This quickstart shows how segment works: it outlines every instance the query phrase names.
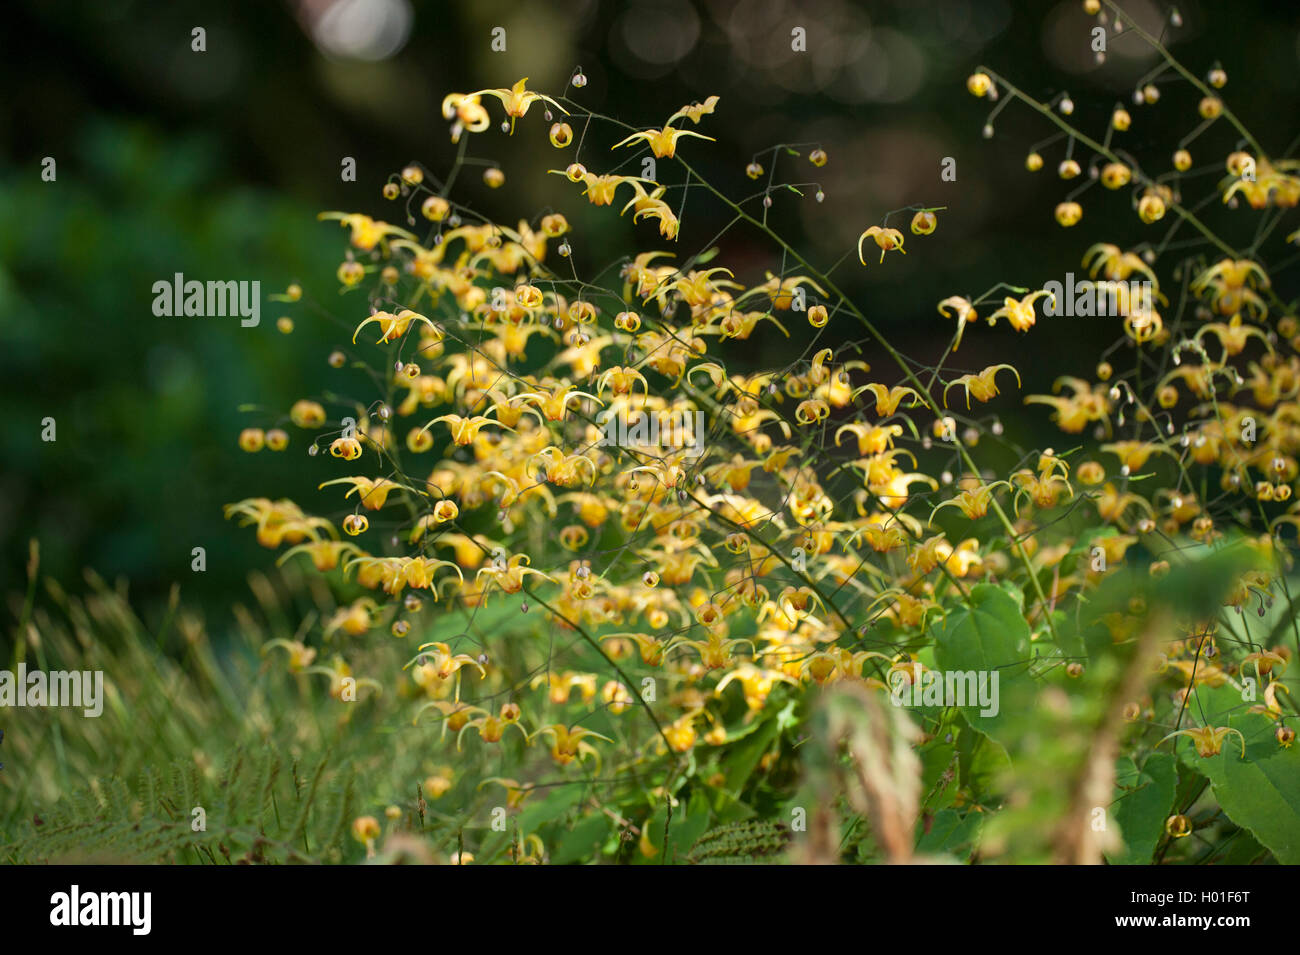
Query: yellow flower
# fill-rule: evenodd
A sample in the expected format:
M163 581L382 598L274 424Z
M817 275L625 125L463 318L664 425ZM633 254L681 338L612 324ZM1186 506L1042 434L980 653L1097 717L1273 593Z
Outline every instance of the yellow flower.
M280 638L269 642L265 644L262 652L265 653L274 648L284 648L289 654L288 665L289 673L301 673L314 661L317 651L313 648L309 648L299 641Z
M903 245L903 234L897 229L872 226L861 234L858 241L858 248L860 261L863 265L867 265L862 252L863 241L871 237L881 250L880 260L883 264L884 255L889 251L897 250L906 255Z
M470 95L471 97L492 96L496 98L504 105L507 115L511 117L510 131L513 135L515 120L523 117L534 102L544 101L567 115L568 111L556 101L548 96L526 89L527 76L518 81L509 89L492 89L482 90Z
M1159 453L1173 454L1167 447L1149 442L1128 440L1101 445L1101 450L1115 454L1121 460L1123 474L1128 475L1141 469L1149 459L1152 454Z
M1192 739L1198 755L1205 759L1220 754L1225 737L1232 732L1239 736L1241 748L1241 758L1245 759L1245 744L1244 737L1238 729L1227 727L1212 728L1207 726L1199 728L1179 730L1169 734L1159 741L1157 746L1169 739L1184 735L1188 736Z
M381 336L375 344L391 342L406 334L413 321L419 321L431 328L436 330L436 326L426 317L409 309L403 309L395 315L386 311L377 311L358 325L352 340L355 344L357 336L362 328L371 323L378 323L381 331Z
M479 432L485 425L492 424L502 427L507 427L498 421L494 421L485 415L476 415L469 418L454 414L445 414L432 420L423 430L426 430L436 423L447 421L454 443L459 446L467 446L473 443Z
M393 481L386 478L371 479L363 477L345 477L323 482L318 488L341 483L349 483L353 486L344 497L349 497L354 493L359 493L362 506L369 510L379 510L384 506L388 495L393 489L400 486Z
M377 221L366 215L331 211L318 214L318 220L339 220L340 224L352 230L351 240L353 245L364 251L370 251L391 235L396 235L410 241L416 241L416 236L400 228L381 221Z
M546 735L552 739L551 755L557 765L564 766L576 759L580 762L588 756L595 759L598 773L600 762L599 752L585 739L592 737L608 742L613 742L609 738L583 727L570 728L558 723L540 727L529 738L529 742L539 736Z
M1018 300L1011 297L1004 298L1003 306L988 316L987 322L991 327L1000 318L1005 317L1015 330L1025 332L1035 324L1037 317L1032 304L1038 299L1046 297L1055 305L1055 294L1047 290L1039 290L1030 293Z
M982 403L989 401L999 393L995 380L996 373L1000 370L1005 369L1012 370L1016 377L1019 386L1020 380L1018 373L1014 367L1005 363L987 367L977 374L969 374L963 375L948 384L944 390L944 404L947 408L947 393L950 388L956 386L962 386L967 394L967 408L969 409L971 396Z
M990 90L994 89L992 78L986 73L982 71L977 71L969 76L966 81L967 90L973 95L982 98L988 95Z
M905 386L896 386L888 388L878 383L871 383L863 386L854 393L854 397L863 390L869 392L876 398L876 414L880 417L887 417L893 415L904 398L909 396L913 398L912 407L920 402L920 396L913 388Z
M941 508L947 506L957 506L969 520L976 520L986 515L991 502L994 490L999 486L1010 486L1006 481L998 481L991 484L963 491L953 498L943 502L934 508L929 519L932 524L934 515Z
M476 583L486 576L489 581L496 584L506 594L516 594L522 590L525 576L530 574L542 577L553 582L554 578L529 566L530 558L525 554L512 555L508 560L497 558L488 566L483 567L477 572Z
M978 316L975 309L969 300L960 296L952 295L940 302L937 309L940 315L947 317L956 317L958 325L953 347L953 351L957 350L960 345L965 326L969 322L976 321Z
M1073 201L1066 201L1057 205L1055 211L1055 217L1060 225L1067 228L1075 225L1081 220L1083 213L1081 205Z
M630 135L611 148L616 149L643 139L650 147L652 152L656 158L674 158L677 140L683 136L689 136L714 141L712 137L707 136L692 131L676 129L667 124L660 130L647 130Z
M719 95L709 95L703 103L697 102L689 106L683 107L668 120L668 125L679 118L687 118L697 125L703 116L712 114L719 100Z

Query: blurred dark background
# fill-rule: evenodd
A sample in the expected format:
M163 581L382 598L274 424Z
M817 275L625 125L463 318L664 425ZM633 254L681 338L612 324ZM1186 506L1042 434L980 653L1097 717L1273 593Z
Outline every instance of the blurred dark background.
M234 444L242 426L269 423L299 397L318 394L327 379L326 355L358 318L359 299L337 299L334 276L347 235L314 215L322 209L361 211L402 224L402 212L378 194L388 175L414 159L444 171L455 153L439 109L445 93L506 86L525 75L539 91L559 92L579 64L590 82L574 98L636 126L659 125L680 106L718 93L721 103L699 128L719 142L683 141L683 155L732 196L755 191L742 172L754 153L778 142L821 142L831 159L823 169L783 159L778 179L819 180L827 201L777 194L771 222L823 268L849 253L834 275L902 350L921 361L936 360L953 329L934 309L947 294L978 294L999 281L1035 287L1078 267L1083 250L1097 240L1128 246L1164 232L1139 223L1125 193L1088 192L1083 223L1069 232L1054 225L1052 209L1070 187L1053 175L1063 144L1044 150L1048 167L1035 177L1022 170L1028 148L1055 130L1015 104L1000 115L992 140L980 136L990 105L967 94L964 78L982 62L1040 98L1068 88L1080 127L1100 138L1112 109L1158 60L1136 35L1110 35L1107 63L1096 66L1080 1L886 0L875 2L756 0L485 0L433 3L416 0L8 1L1 45L6 106L0 115L0 411L4 420L0 491L0 584L6 593L21 589L27 539L41 539L45 571L68 580L85 567L128 579L138 600L156 605L175 581L213 624L226 620L249 568L271 564L250 533L222 520L221 505L251 495L292 496L311 510L326 504L309 489L336 470L315 467L300 430L285 454L243 455ZM1229 72L1225 100L1275 155L1290 148L1300 104L1297 4L1246 0L1232 4L1184 2L1172 52L1199 75L1218 61ZM501 162L507 186L491 192L472 174L458 181L457 199L508 223L556 208L576 223L575 262L587 274L626 252L672 244L580 199L578 188L540 172L571 161L546 143L547 124L535 107L510 139L494 127L471 143L473 154ZM1021 337L1006 327L969 329L958 363L969 370L1008 360L1024 374L1024 393L1045 390L1058 373L1090 374L1097 354L1120 335L1114 322L1061 320ZM261 280L262 325L243 329L235 318L155 318L152 285L178 271L188 279ZM1162 172L1178 140L1196 125L1196 92L1166 78L1158 107L1132 107L1134 127L1117 142ZM908 254L861 269L851 251L860 232L888 210L916 203L948 206L930 239L908 239ZM729 235L723 261L755 283L780 261L756 234ZM679 254L697 252L723 222L701 197L687 207ZM1257 218L1211 205L1207 216L1230 242L1248 244ZM265 300L294 280L346 321L334 325L314 310ZM1191 146L1199 162L1219 162L1237 143L1222 122ZM1041 408L1008 423L1008 437L1026 444L1053 440ZM792 347L766 332L747 360L780 363ZM1159 34L1169 5L1132 0L1130 14ZM190 572L191 547L207 548L207 573ZM583 160L600 172L605 144L584 147ZM356 157L357 182L340 181L343 156ZM42 418L57 419L57 442L40 441ZM806 28L807 53L791 51L792 27ZM956 158L957 182L940 181L940 161ZM191 51L192 28L206 29L206 53ZM41 181L43 157L57 160L57 181ZM492 52L492 29L506 28L507 51ZM1020 404L1011 392L996 406L1006 420ZM295 318L292 335L275 330L281 313ZM893 371L868 348L867 357L888 380ZM825 340L860 335L846 324Z

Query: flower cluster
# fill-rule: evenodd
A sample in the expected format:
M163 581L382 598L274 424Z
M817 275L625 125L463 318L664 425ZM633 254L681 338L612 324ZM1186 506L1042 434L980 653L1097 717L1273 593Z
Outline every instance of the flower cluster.
M511 225L479 219L418 163L395 175L383 192L428 222L424 236L359 213L323 213L350 230L350 249L337 274L356 334L328 364L371 368L379 393L356 399L303 398L286 416L339 471L319 484L333 516L310 516L291 500L249 499L228 507L286 560L306 557L346 595L318 635L280 643L293 670L327 676L334 695L347 699L349 640L378 639L380 630L415 643L402 673L371 675L370 688L398 692L421 727L436 721L449 759L515 739L513 779L499 780L516 808L544 771L657 773L660 786L690 774L719 786L720 756L770 710L844 680L885 692L934 668L934 624L970 600L973 585L995 583L1020 591L1040 669L1078 678L1088 662L1057 631L1108 577L1134 565L1156 576L1240 530L1259 559L1228 591L1223 613L1162 642L1156 689L1123 705L1148 748L1185 734L1206 759L1246 727L1188 724L1207 710L1187 705L1203 687L1240 689L1253 676L1260 700L1247 714L1290 747L1295 713L1282 678L1292 655L1275 633L1251 632L1243 610L1264 611L1287 587L1286 525L1300 526L1300 503L1289 503L1300 468L1300 324L1262 256L1277 219L1300 200L1295 161L1268 157L1252 138L1225 157L1222 203L1264 216L1251 249L1231 249L1197 215L1187 137L1164 172L1112 144L1143 117L1117 105L1101 142L1071 126L1069 94L1041 103L986 68L966 81L972 95L1025 104L1057 129L1024 164L1039 171L1048 148L1064 142L1060 178L1088 177L1055 208L1062 227L1084 222L1080 197L1091 187L1127 192L1137 219L1148 227L1172 215L1174 228L1134 247L1099 240L1081 256L1097 293L1111 296L1123 335L1092 371L1022 402L1047 406L1071 450L1027 449L1002 473L975 461L982 437L1014 449L1001 419L978 411L1021 377L1011 362L963 372L947 366L969 326L1003 319L1019 333L1034 333L1055 292L1000 284L982 295L950 294L936 307L957 326L943 358L920 369L894 349L829 275L784 245L780 271L744 275L721 264L717 250L677 252L686 192L708 194L735 223L779 240L766 224L773 196L803 193L772 175L761 195L735 201L703 181L688 161L719 98L685 106L657 127L639 130L524 86L446 97L452 142L489 132L498 100L505 133L529 135L529 106L545 109L550 148L587 151L556 171L591 204L652 221L657 243L589 282L577 277L583 234L557 211ZM761 332L791 336L794 324L864 332L865 346L811 345L785 368L751 369L737 343ZM1133 101L1144 109L1175 101L1174 80L1201 95L1194 111L1208 124L1236 121L1214 92L1227 80L1217 68L1208 82L1158 72L1140 81ZM664 180L588 170L610 164L591 144L600 128L659 163ZM1136 640L1146 617L1139 604L1099 619L1115 644ZM881 250L876 269L905 241L886 217L860 237ZM248 453L289 443L278 423L238 440ZM912 235L935 235L939 206L910 206ZM611 418L643 440L607 441ZM680 421L700 422L689 446L677 440ZM331 646L334 663L320 667L310 642ZM1135 276L1153 287L1149 299L1127 293ZM815 169L829 159L820 145L805 157ZM368 844L379 832L373 818L357 831ZM1200 241L1175 242L1181 228Z

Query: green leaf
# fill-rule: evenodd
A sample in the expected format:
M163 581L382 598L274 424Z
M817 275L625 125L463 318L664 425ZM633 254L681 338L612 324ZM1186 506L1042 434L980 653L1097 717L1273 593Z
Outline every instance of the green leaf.
M685 861L690 848L703 836L708 829L712 814L705 795L697 792L690 798L689 803L675 806L669 833L669 858L664 859L662 855L667 814L666 807L661 804L655 810L644 829L650 842L657 851L655 855L647 858L638 850L633 857L633 864L679 864Z
M1124 851L1109 857L1111 864L1149 864L1151 860L1174 802L1177 779L1176 759L1168 753L1155 753L1149 756L1140 770L1130 757L1120 757L1116 767L1116 794L1111 806L1111 814L1119 828L1125 845Z
M940 809L932 815L928 832L924 831L924 820L918 821L916 851L919 855L964 854L960 851L972 845L978 837L981 821L980 814L972 811L963 815L951 809Z
M1246 741L1245 759L1241 758L1240 747L1234 733L1225 739L1222 752L1218 756L1198 758L1196 767L1210 779L1215 796L1226 815L1236 824L1248 830L1284 865L1300 864L1300 747L1283 748L1275 741L1273 724L1256 714L1241 714L1232 717L1227 724L1243 733Z
M610 832L612 823L603 813L594 813L581 819L564 835L551 858L552 864L565 864L581 860L593 860L598 856L599 848Z
M990 584L979 584L972 588L970 603L950 613L936 629L936 660L941 671L974 671L987 674L991 684L993 673L997 674L997 692L989 709L997 712L982 716L979 700L965 701L960 708L968 723L1006 748L1015 735L1012 727L1032 712L1035 685L1027 670L1032 657L1029 628L1022 614L1019 600L1008 591Z

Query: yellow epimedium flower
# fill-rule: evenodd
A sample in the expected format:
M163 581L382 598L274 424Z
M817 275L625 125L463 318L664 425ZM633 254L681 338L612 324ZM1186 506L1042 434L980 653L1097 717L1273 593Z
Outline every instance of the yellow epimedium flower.
M337 536L330 522L324 518L307 516L293 501L286 499L275 501L265 498L252 498L225 506L224 514L227 519L236 515L241 518L241 526L256 524L256 539L261 546L272 548L279 547L282 543L297 544L307 539L319 540L319 530L324 530L331 536Z
M450 93L443 99L441 110L444 118L450 121L454 119L466 130L475 133L485 131L490 124L490 118L486 108L481 105L481 100L479 94L466 94ZM453 141L457 141L459 137L454 134Z
M1116 162L1106 163L1101 172L1099 178L1104 187L1113 190L1119 189L1131 182L1132 170L1125 164Z
M650 634L635 632L621 632L617 633L606 634L600 637L600 641L629 641L636 645L642 663L651 667L657 667L662 666L666 653L669 648L669 643Z
M1242 667L1253 666L1258 680L1262 680L1264 676L1271 674L1275 669L1278 674L1284 673L1289 663L1289 658L1277 650L1255 651L1242 659Z
M1146 224L1150 225L1164 217L1167 210L1167 202L1163 197L1149 190L1139 199L1138 210L1139 218Z
M808 586L797 587L789 586L784 588L776 601L775 605L788 621L794 622L806 618L812 611L814 605L825 611L825 606L820 596Z
M1054 212L1057 222L1063 227L1068 228L1077 224L1083 216L1083 210L1079 203L1072 201L1068 201L1057 204Z
M639 141L643 141L647 143L656 158L674 158L678 139L684 136L699 138L710 141L715 141L711 137L688 130L677 129L666 124L661 130L648 130L632 134L611 148L615 149Z
M1127 476L1140 470L1150 458L1154 454L1160 453L1174 455L1166 445L1143 441L1127 440L1102 445L1101 450L1115 455L1121 460L1121 473Z
M356 678L352 676L352 669L342 657L336 655L329 666L310 666L301 671L306 674L323 675L329 678L330 682L329 694L336 700L347 702L355 701L360 688L365 687L382 693L382 686L376 680L369 678Z
M384 311L377 311L359 324L354 332L352 340L354 344L361 329L372 323L378 323L381 335L376 344L392 342L406 334L412 323L418 321L434 329L434 324L426 317L409 309L402 309L396 314Z
M978 71L967 77L966 85L969 92L976 97L982 98L997 90L992 78L986 72Z
M1150 503L1144 498L1132 492L1120 492L1113 483L1107 482L1096 499L1098 514L1106 523L1122 524L1126 513L1130 508L1135 506L1149 517L1154 513Z
M920 396L913 388L906 386L896 386L888 388L880 383L869 383L854 391L854 399L861 392L868 392L874 396L876 403L876 413L878 417L889 417L895 413L903 399L909 397L913 399L910 406L914 407L920 403Z
M857 421L840 426L835 435L836 447L840 446L842 435L846 432L856 435L859 455L864 456L881 453L892 448L894 439L901 436L904 432L903 426L896 424L871 426Z
M338 220L341 225L351 229L351 242L357 248L363 251L372 251L390 236L398 236L412 242L417 240L416 236L406 230L361 214L329 211L320 213L317 218L321 220Z
M1090 422L1108 421L1110 402L1105 388L1100 386L1096 388L1081 379L1065 376L1054 382L1053 389L1059 391L1063 384L1071 387L1072 395L1068 396L1031 395L1025 397L1024 404L1048 404L1054 408L1053 420L1062 431L1073 434L1081 433Z
M583 703L590 703L597 694L596 675L579 673L571 671L562 672L552 671L548 673L542 673L533 678L529 686L535 689L544 685L548 687L548 698L553 704L560 705L568 702L574 688L579 689Z
M280 566L296 554L303 553L309 554L315 569L323 573L336 569L344 556L359 552L358 548L351 542L327 540L319 540L296 545L284 553L276 563Z
M745 458L737 453L731 460L707 467L704 471L705 479L712 485L726 484L731 491L741 492L749 488L752 470L762 465L760 461Z
M916 235L929 235L933 233L937 226L937 220L933 210L922 210L915 213L909 227L911 232Z
M563 422L567 417L573 402L584 399L588 399L603 407L604 402L595 395L577 390L573 384L556 382L549 389L524 392L510 399L512 403L531 404L538 408L546 420L552 422Z
M1011 474L1011 482L1017 489L1015 500L1015 508L1017 515L1021 498L1026 496L1030 498L1036 507L1046 510L1056 506L1063 492L1072 498L1074 494L1073 486L1068 482L1068 467L1065 462L1049 453L1040 456L1037 472L1027 469L1021 469Z
M666 191L666 187L658 186L648 194L637 179L628 179L629 184L633 187L635 195L621 210L620 215L624 214L629 208L634 208L633 223L645 218L659 219L661 236L666 239L675 240L679 231L680 223L672 209L661 197Z
M601 687L600 698L606 706L607 711L614 715L620 715L633 707L635 703L635 699L628 688L621 682L617 680L609 680Z
M571 487L583 483L583 475L586 474L588 484L594 484L597 476L597 470L595 462L581 452L566 455L559 447L550 446L535 454L530 460L530 465L541 459L545 481L564 487Z
M467 446L472 444L483 427L490 424L513 431L499 421L494 421L486 415L477 415L470 417L465 417L455 414L447 414L435 418L421 430L426 431L436 423L447 422L454 443L459 446ZM493 412L495 408L488 411Z
M954 506L960 509L967 519L976 520L985 516L992 500L994 491L1000 486L1011 487L1007 481L997 481L990 484L968 489L961 492L955 497L941 503L934 508L930 516L929 523L933 524L933 518L939 509L948 506Z
M671 125L677 118L686 118L697 124L701 121L702 117L713 113L720 98L716 95L710 95L702 102L697 102L691 105L683 107L669 118L667 125Z
M273 649L281 648L288 652L288 668L290 673L302 673L315 659L317 652L314 648L307 647L300 641L280 638L266 642L262 650L263 655Z
M923 576L929 573L942 563L946 562L953 552L952 546L946 539L945 535L939 534L926 539L923 543L910 549L906 559L908 565L918 577Z
M968 323L976 321L978 317L975 308L969 300L960 296L952 295L940 302L937 309L940 315L944 317L955 317L957 321L957 330L953 346L953 351L957 350L961 342L965 327Z
M1185 735L1191 738L1198 755L1203 758L1207 758L1218 755L1228 734L1234 733L1239 737L1241 748L1241 758L1245 759L1245 742L1244 737L1239 730L1229 727L1219 727L1215 728L1207 726L1198 728L1179 730L1169 734L1160 740L1157 746L1170 739Z
M1290 696L1290 691L1287 685L1277 680L1273 680L1266 687L1263 694L1264 703L1252 706L1248 712L1264 715L1275 721L1281 719L1284 714L1282 707L1277 698L1277 694L1280 690Z
M699 654L701 662L707 670L721 669L730 665L733 659L734 647L744 645L753 650L753 641L747 638L728 639L723 629L715 629L710 631L705 640L692 640L680 639L673 642L673 646L679 645L691 647Z
M945 567L952 576L959 578L964 578L980 571L985 562L978 552L980 541L976 538L969 538L962 541L954 548L945 561Z
M556 123L552 125L549 134L550 143L557 148L565 148L572 143L573 137L573 131L571 126L567 123Z
M512 727L518 730L526 742L530 739L527 730L518 722L517 718L510 718L504 715L496 715L474 708L479 714L470 718L459 731L457 737L457 750L461 749L464 734L471 729L477 730L483 742L493 744L501 742L507 730Z
M903 519L907 515L899 515L897 519L892 515L876 514L867 519L868 523L856 530L850 538L850 544L855 544L859 536L865 539L872 550L878 553L886 553L906 545L911 536L917 536L918 531L914 530L909 534L908 526ZM910 521L915 519L906 518Z
M1272 161L1262 158L1258 160L1243 152L1235 152L1228 157L1227 166L1229 175L1224 181L1224 203L1230 203L1237 193L1243 194L1252 209L1263 210L1271 204L1279 208L1295 208L1300 201L1300 178L1283 170L1294 170L1300 167L1295 160Z
M1256 290L1270 288L1270 280L1263 268L1256 263L1247 259L1235 260L1226 258L1201 272L1191 284L1191 290L1199 295L1208 293L1212 305L1221 315L1230 316L1245 310L1257 319L1267 315L1268 308Z
M346 493L345 498L355 493L359 494L361 506L369 510L380 510L385 505L389 492L403 486L387 478L372 479L359 476L339 478L321 483L318 489L337 484L351 484L352 488Z
M977 374L965 374L947 384L944 390L944 406L947 407L947 394L950 388L961 385L966 392L968 410L972 396L983 404L999 394L995 379L997 372L1003 369L1011 370L1015 374L1018 386L1021 384L1019 374L1013 366L1005 363L987 367Z
M748 290L737 298L737 303L756 296L763 296L768 298L773 308L782 311L789 311L795 302L799 289L804 286L808 286L822 296L826 296L826 291L810 277L803 275L794 275L781 278L768 271L766 282Z
M449 644L441 642L421 644L417 649L417 656L407 666L428 667L427 673L441 680L447 680L454 676L464 667L472 667L478 670L480 678L486 678L486 672L479 660L468 654L453 652Z
M1106 243L1097 243L1087 249L1081 262L1089 271L1089 276L1096 278L1100 272L1102 278L1116 282L1126 282L1135 274L1141 275L1158 292L1158 279L1154 272L1140 256L1130 251L1124 251L1114 244Z
M526 89L527 76L519 80L510 89L485 89L469 95L473 97L491 96L499 100L505 108L506 113L510 118L510 133L513 134L515 120L524 117L532 104L541 100L568 115L568 110L550 97L540 93ZM446 109L444 104L444 114Z
M324 634L327 639L334 633L341 630L350 636L361 636L375 626L378 613L378 605L371 598L360 598L346 607L340 607L325 625Z
M714 695L720 697L727 685L734 681L740 681L746 706L752 712L761 711L765 706L772 691L779 682L798 686L798 681L780 670L761 668L745 661L729 672L719 680L714 690Z
M476 578L476 583L486 578L489 583L494 584L507 594L517 594L523 589L524 579L527 575L533 575L555 582L555 578L529 566L531 561L527 554L516 554L507 559L496 558L490 564L479 569Z
M884 256L887 252L896 250L906 255L903 245L904 239L902 233L897 229L878 226L872 226L861 234L858 241L858 251L861 264L867 265L862 252L862 245L867 238L871 238L881 250L880 262L883 263Z
M701 271L693 270L685 274L680 274L668 287L679 294L685 303L694 309L711 304L720 291L726 288L742 288L737 283L720 279L715 280L714 276L721 274L734 277L730 269L721 266Z
M795 420L801 425L805 426L819 423L829 417L830 413L829 405L822 399L810 399L802 402L797 406L795 413Z
M1271 352L1273 347L1264 331L1257 327L1243 324L1240 313L1233 315L1228 323L1208 323L1200 328L1195 336L1195 340L1199 343L1206 334L1212 334L1217 338L1223 350L1222 360L1239 355L1246 347L1251 336L1258 337Z
M607 389L617 396L629 396L633 394L638 383L641 387L644 396L649 397L649 386L644 376L633 367L613 366L601 374L597 382L597 395L603 395Z
M408 585L417 589L429 589L437 599L437 592L434 586L434 573L440 568L446 567L454 571L463 585L463 575L458 565L452 562L422 557L386 557L360 556L348 562L344 569L350 572L352 568L359 567L358 579L364 586L379 587L389 595L398 595Z
M987 321L990 326L994 325L999 318L1006 318L1015 330L1025 332L1035 324L1037 318L1033 305L1040 298L1048 298L1054 307L1056 302L1055 294L1049 290L1037 290L1017 299L1005 296L1003 306L989 315Z
M613 742L609 738L584 727L570 727L558 723L539 727L529 738L530 743L539 736L548 736L552 742L551 755L556 764L563 767L568 765L575 760L582 762L589 757L594 759L599 773L600 759L599 751L586 740L593 738L608 742Z
M352 832L354 839L364 844L366 850L367 858L373 858L376 854L374 846L375 840L381 835L381 828L379 822L372 816L363 816L355 819L352 825Z

